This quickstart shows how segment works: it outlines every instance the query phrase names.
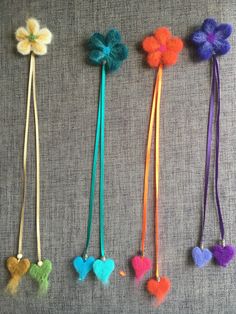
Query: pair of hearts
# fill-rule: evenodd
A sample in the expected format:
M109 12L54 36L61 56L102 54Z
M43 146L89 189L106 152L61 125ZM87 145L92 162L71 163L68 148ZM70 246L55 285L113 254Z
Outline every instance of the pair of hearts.
M233 246L229 245L224 246L220 245L216 245L211 248L211 252L208 248L202 249L198 247L193 248L192 252L192 256L195 264L197 267L201 268L208 264L213 257L218 265L224 267L225 267L230 263L233 258L235 254L235 249Z
M171 287L170 280L166 277L160 277L159 281L153 278L148 280L147 285L147 291L156 298L158 305L162 303L169 292ZM142 256L134 256L131 260L131 264L134 270L137 282L140 282L147 272L151 270L152 266L152 262L149 258Z
M86 259L82 258L81 256L77 256L73 261L73 265L76 271L79 275L79 280L83 281L85 279L89 272L93 270L93 271L98 279L99 280L104 284L108 284L111 273L113 272L115 268L115 264L113 259L109 259L103 260L99 259L95 260L96 259L92 256L91 256Z
M48 288L48 277L50 273L52 270L52 265L51 261L47 260L43 261L41 267L36 264L31 264L29 260L24 258L25 259L18 260L17 258L13 257L8 257L6 265L12 277L9 282L6 289L8 293L14 294L17 292L17 288L22 277L28 272L31 278L35 280L39 285L39 293L46 293Z

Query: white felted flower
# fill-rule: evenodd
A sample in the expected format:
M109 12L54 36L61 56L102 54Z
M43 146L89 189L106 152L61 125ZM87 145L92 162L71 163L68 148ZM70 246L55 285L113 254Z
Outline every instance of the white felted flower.
M26 22L26 28L22 27L19 27L16 31L15 36L16 34L16 38L19 42L17 45L17 49L20 54L26 55L30 54L31 50L34 54L39 55L45 55L47 52L47 44L50 44L52 39L52 33L46 28L44 28L40 29L40 26L38 21L34 18L29 18Z

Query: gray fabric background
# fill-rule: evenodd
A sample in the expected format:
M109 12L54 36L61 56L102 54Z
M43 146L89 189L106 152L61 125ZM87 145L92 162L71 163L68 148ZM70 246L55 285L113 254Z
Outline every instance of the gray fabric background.
M203 181L206 132L210 82L210 63L196 63L187 49L182 52L178 66L165 70L161 109L161 162L160 195L160 272L171 277L173 288L167 300L157 311L152 305L152 299L146 292L143 284L139 289L135 288L134 277L127 261L137 252L140 241L143 179L146 137L150 109L154 71L144 66L143 55L138 48L138 43L158 26L168 25L176 35L184 37L210 15L223 22L230 22L236 27L236 1L177 0L111 1L105 0L69 1L1 0L0 7L0 204L1 208L0 229L0 288L2 292L10 276L4 266L7 257L16 253L20 203L21 202L22 154L28 67L28 58L20 56L16 51L14 32L30 16L36 17L53 32L54 38L47 55L36 60L37 90L40 124L42 196L42 245L44 257L53 260L54 270L50 278L51 287L47 297L43 300L35 297L36 288L28 277L23 280L19 294L14 298L0 294L0 313L130 313L223 313L236 314L235 261L226 269L221 269L213 264L201 270L194 268L189 253L198 240ZM107 255L115 259L117 266L108 288L104 288L92 275L82 284L78 284L71 263L72 258L82 252L85 240L90 184L90 179L97 109L99 69L87 64L84 43L93 31L105 32L112 27L118 28L129 48L129 57L118 73L109 76L107 82L106 127L106 216L106 241ZM221 148L220 157L220 192L224 214L227 242L236 244L235 212L236 196L236 172L235 161L236 141L235 122L236 80L236 48L235 33L231 36L232 50L229 55L220 59L222 90ZM34 223L34 139L32 130L30 138L28 196L25 221L25 255L34 261L36 256L36 243ZM220 236L211 192L207 219L207 245L213 245ZM96 200L91 254L98 255L98 204ZM147 255L153 257L153 227L148 232ZM151 227L153 219L152 180L151 176L149 221ZM124 279L118 274L121 268L128 273ZM33 131L33 118L31 114L31 126Z

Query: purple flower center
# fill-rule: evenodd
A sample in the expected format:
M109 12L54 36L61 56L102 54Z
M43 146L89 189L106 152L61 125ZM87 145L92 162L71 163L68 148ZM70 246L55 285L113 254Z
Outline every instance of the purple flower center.
M159 50L161 52L165 52L167 49L165 45L160 45Z
M209 35L208 33L207 40L208 42L213 43L214 43L215 39L215 34L214 33L210 33Z

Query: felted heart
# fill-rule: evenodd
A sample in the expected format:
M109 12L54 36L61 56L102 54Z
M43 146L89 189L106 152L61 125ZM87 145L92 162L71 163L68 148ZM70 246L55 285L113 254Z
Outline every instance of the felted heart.
M78 257L75 257L72 263L74 268L79 275L79 280L83 281L86 277L89 272L93 269L93 265L95 261L95 258L92 256L90 256L86 259L85 259L80 256L76 256Z
M147 285L147 290L151 295L155 296L157 300L157 304L160 305L165 299L171 288L171 284L170 280L166 277L161 277L159 282L158 280L151 278L153 279L148 280Z
M149 270L151 270L152 266L152 262L149 258L142 256L135 256L131 259L131 263L135 273L136 280L139 281L140 281Z
M27 273L30 267L30 261L27 259L26 258L19 260L16 258L12 256L7 259L6 265L11 275L11 278L8 283L6 288L6 292L11 294L14 295L17 291L21 278Z
M12 256L8 258L6 264L8 269L12 276L17 276L21 277L25 275L28 271L30 267L30 263L29 259L25 258L20 260L19 261L16 257Z
M93 270L96 276L102 283L107 284L109 283L109 278L111 274L115 268L115 263L113 259L108 259L104 260L98 259L93 263Z
M47 292L48 288L48 277L52 270L52 264L50 260L44 260L42 266L32 263L29 272L29 274L33 280L34 279L39 285L39 294L44 294Z
M212 253L217 264L223 267L225 267L230 263L233 258L235 254L235 248L231 245L221 246L223 245L216 245L211 248Z
M198 247L194 247L192 251L192 257L194 262L197 267L201 268L208 264L212 258L212 254L210 250L206 248L204 249L202 249Z

